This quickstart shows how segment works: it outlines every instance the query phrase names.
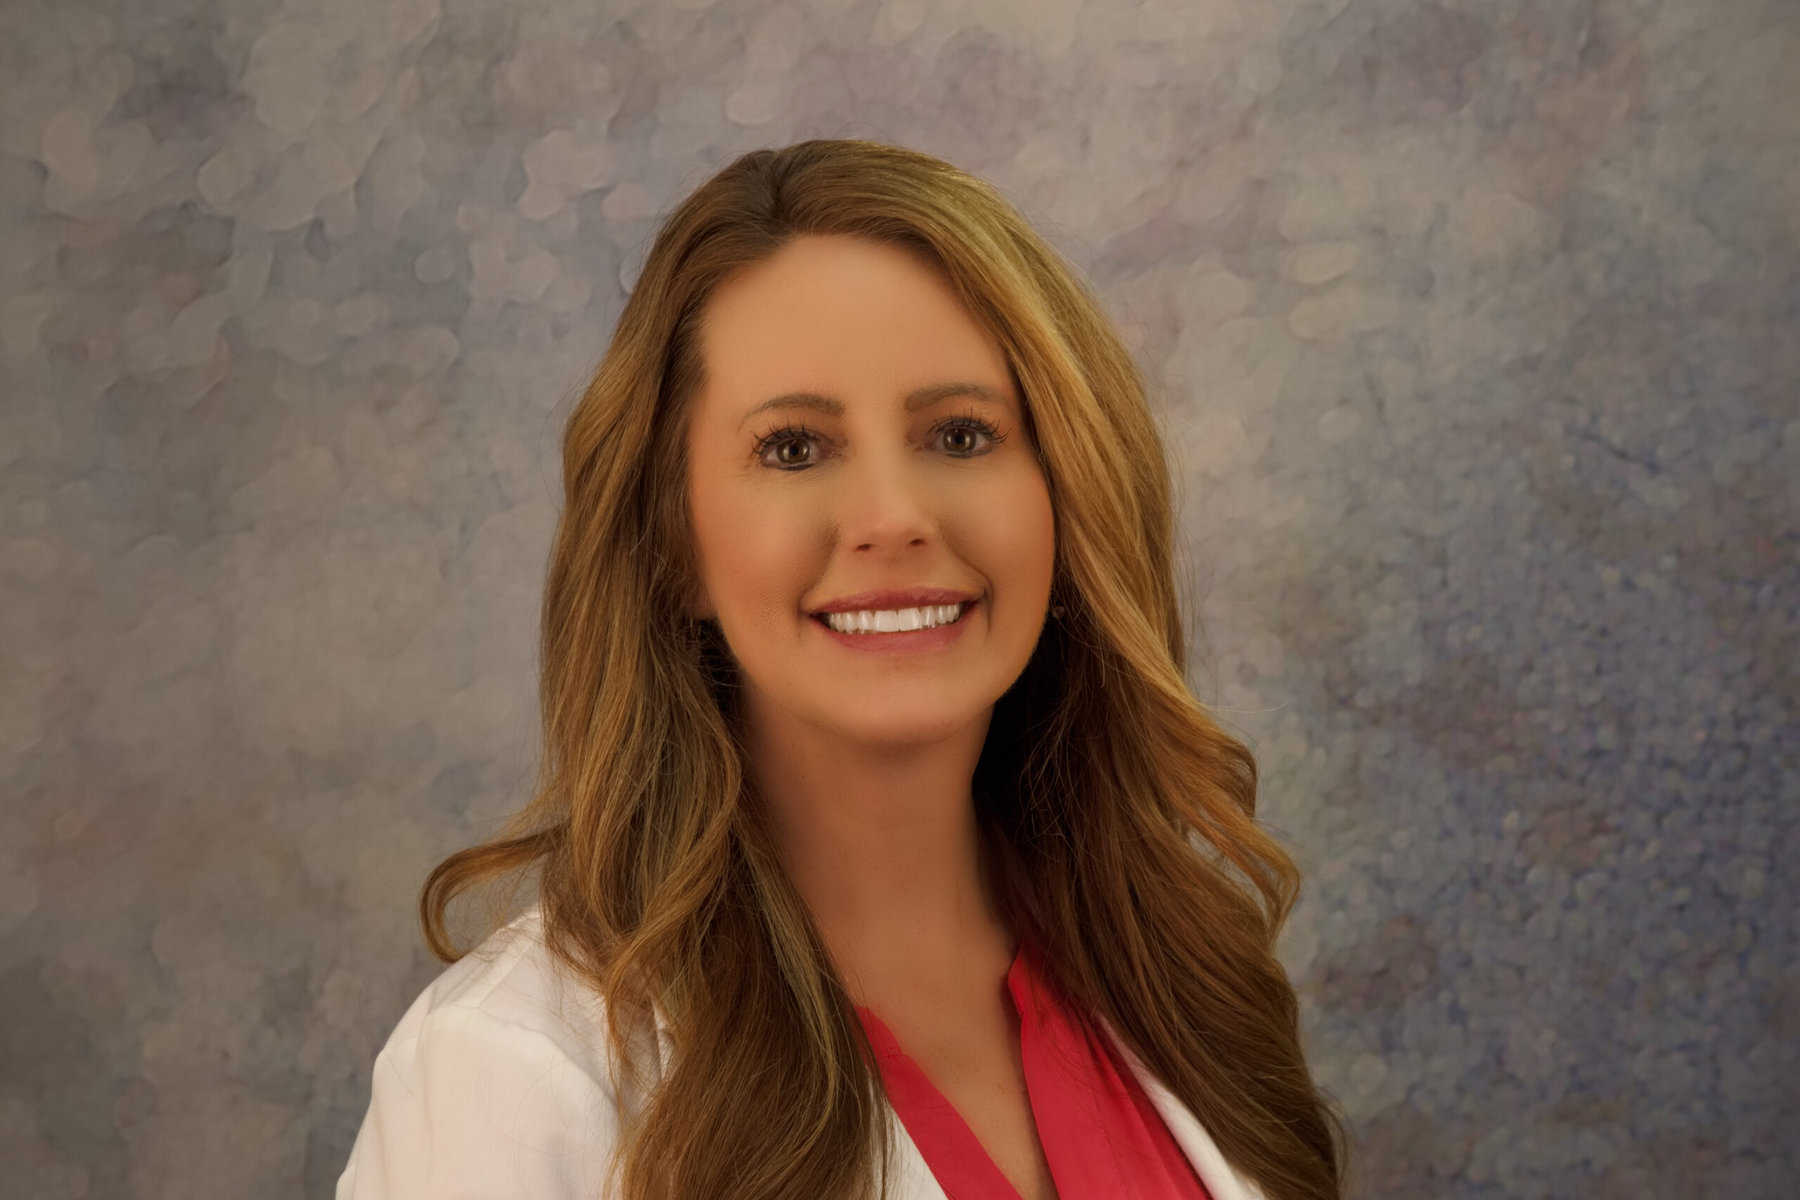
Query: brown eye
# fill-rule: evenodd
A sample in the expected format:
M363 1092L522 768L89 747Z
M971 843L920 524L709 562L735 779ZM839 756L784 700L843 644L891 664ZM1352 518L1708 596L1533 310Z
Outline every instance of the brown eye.
M960 437L958 436L974 439L976 431L960 426L946 430L946 437L954 439ZM953 442L951 448L956 449L973 450L973 445L961 446Z
M804 446L821 436L805 426L789 426L772 431L757 441L755 451L758 459L779 469L789 470L810 465L804 458L798 458L783 453L788 446ZM778 463L767 463L770 450L777 450Z
M815 464L798 451L790 452L788 447L803 447L826 440L821 434L802 424L776 429L761 437L755 444L755 455L762 464L774 469L793 472L806 469ZM947 418L933 427L932 436L955 435L959 440L945 444L952 458L969 459L982 456L1007 438L990 423L972 413ZM982 449L978 441L987 438L988 446ZM965 443L961 438L974 438L974 442Z
M974 438L986 437L991 445L996 445L1005 440L1005 435L1001 434L992 424L971 414L947 419L934 428L934 432L942 431L947 435L959 434ZM951 447L955 457L975 457L987 452L974 445L963 446L959 443Z

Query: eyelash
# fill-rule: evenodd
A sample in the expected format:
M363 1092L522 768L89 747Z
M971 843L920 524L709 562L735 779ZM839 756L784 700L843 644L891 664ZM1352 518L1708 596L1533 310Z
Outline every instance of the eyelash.
M946 418L932 427L931 433L934 437L947 428L968 428L986 436L991 444L988 450L952 456L964 459L978 458L1006 440L1007 435L1001 433L991 423L972 413L963 413ZM757 440L754 453L759 462L770 449L789 440L810 439L822 440L824 436L804 424L786 426L769 432ZM813 464L804 463L774 467L777 471L792 472Z

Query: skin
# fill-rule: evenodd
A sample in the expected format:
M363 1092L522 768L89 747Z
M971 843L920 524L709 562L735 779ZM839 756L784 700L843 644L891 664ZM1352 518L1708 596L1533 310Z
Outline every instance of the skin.
M744 676L744 716L753 777L766 803L780 854L854 997L863 1004L933 983L969 989L969 977L1004 971L1016 943L1004 926L980 863L971 782L995 703L1029 661L1045 621L1054 561L1054 512L1004 352L963 308L946 280L903 250L854 238L806 235L717 288L705 313L702 341L708 383L688 415L688 491L700 578L692 614L716 620ZM808 614L830 600L867 589L915 585L957 588L980 596L958 641L943 651L886 657L839 646ZM902 398L915 387L949 381L980 382L998 393L998 402L958 395L909 413ZM800 389L839 399L843 415L790 408L745 415L768 398ZM800 423L816 433L756 449L759 436ZM1003 442L954 420L967 413L989 422Z

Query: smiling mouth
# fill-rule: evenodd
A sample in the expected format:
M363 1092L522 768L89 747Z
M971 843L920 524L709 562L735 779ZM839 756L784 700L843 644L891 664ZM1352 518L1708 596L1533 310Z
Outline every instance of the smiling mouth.
M812 620L831 632L852 636L890 636L907 633L922 633L959 624L979 601L978 599L961 603L955 617L951 620L932 625L921 626L911 629L881 630L839 630L832 627L825 613L808 613Z

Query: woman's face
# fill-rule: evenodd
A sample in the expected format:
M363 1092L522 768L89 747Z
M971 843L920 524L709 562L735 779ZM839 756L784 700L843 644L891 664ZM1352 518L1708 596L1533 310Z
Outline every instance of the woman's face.
M702 334L706 384L690 412L688 493L702 593L697 614L715 617L743 676L747 710L869 744L937 741L982 718L1024 669L1044 624L1054 562L1054 520L1048 488L1023 419L1023 405L1000 347L964 312L946 280L901 249L850 237L803 236L719 286L707 306ZM829 603L869 591L936 587L976 597L950 630L835 635L813 615ZM765 403L795 393L813 394L815 402ZM858 607L888 610L912 605L876 602ZM974 384L983 392L926 388Z

